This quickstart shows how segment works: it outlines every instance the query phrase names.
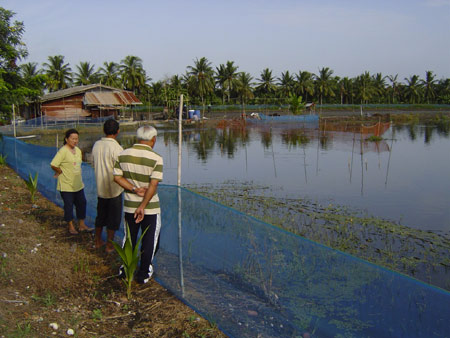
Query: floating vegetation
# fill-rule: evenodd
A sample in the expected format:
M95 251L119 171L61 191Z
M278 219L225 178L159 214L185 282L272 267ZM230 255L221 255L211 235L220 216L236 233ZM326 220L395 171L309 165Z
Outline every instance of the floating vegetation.
M379 136L373 135L371 136L367 138L366 137L366 141L373 142L379 142L383 140L383 138Z
M187 188L223 204L250 215L263 221L293 233L336 249L353 255L379 265L408 275L433 285L450 290L450 260L448 259L450 251L450 235L446 233L436 233L415 229L387 220L370 216L365 213L334 204L322 205L314 201L306 199L296 199L273 197L269 188L246 183L226 182L220 185L188 185Z

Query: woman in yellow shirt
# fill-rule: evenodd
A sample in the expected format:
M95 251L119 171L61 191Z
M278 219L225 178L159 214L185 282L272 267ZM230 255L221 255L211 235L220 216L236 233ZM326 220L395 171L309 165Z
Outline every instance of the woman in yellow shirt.
M82 179L82 174L81 170L82 158L81 150L77 147L79 140L79 132L75 129L70 129L65 132L64 145L59 150L51 162L51 167L55 173L54 177L57 178L57 189L60 193L64 203L64 219L68 224L68 230L70 234L79 234L75 228L73 218L73 206L75 206L77 218L79 222L79 231L83 232L92 230L85 225L86 211L86 200L84 192L84 185Z

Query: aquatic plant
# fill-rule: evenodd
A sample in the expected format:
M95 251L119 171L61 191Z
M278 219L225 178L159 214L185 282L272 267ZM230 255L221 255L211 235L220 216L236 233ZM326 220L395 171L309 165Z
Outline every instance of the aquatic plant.
M450 250L450 238L444 234L433 233L412 228L387 220L371 216L357 210L352 210L344 206L329 204L325 206L307 199L290 199L271 196L267 187L258 186L251 183L243 183L226 182L219 185L190 185L189 188L218 202L251 215L265 222L317 242L364 259L384 267L404 273L439 287L446 288L450 287L450 277L448 271L449 262L447 258Z
M371 137L366 138L366 141L373 142L379 142L383 140L383 138L379 136L373 135L369 136Z

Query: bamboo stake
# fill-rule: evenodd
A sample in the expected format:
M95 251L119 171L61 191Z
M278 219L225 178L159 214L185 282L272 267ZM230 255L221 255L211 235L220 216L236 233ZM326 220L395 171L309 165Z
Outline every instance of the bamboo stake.
M184 275L183 271L182 248L182 211L181 188L181 177L182 143L182 124L183 102L183 94L181 94L180 97L179 113L178 130L179 134L178 141L178 173L177 177L178 193L178 238L179 260L180 282L181 290L181 294L184 298Z

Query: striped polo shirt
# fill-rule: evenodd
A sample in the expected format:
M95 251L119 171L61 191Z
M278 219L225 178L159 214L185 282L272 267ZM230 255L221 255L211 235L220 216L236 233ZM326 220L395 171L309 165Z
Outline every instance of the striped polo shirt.
M163 160L161 156L155 152L150 146L143 144L135 144L130 148L126 149L120 153L114 167L113 176L122 176L135 186L139 188L142 187L148 188L151 179L162 181L163 175ZM125 191L124 196L124 211L128 213L134 213L137 208L140 204L143 198L130 191ZM156 192L145 208L145 215L160 214L160 209L159 198Z

